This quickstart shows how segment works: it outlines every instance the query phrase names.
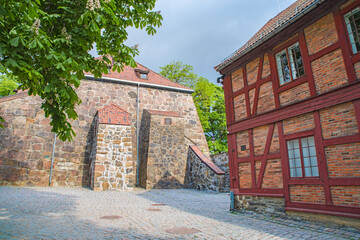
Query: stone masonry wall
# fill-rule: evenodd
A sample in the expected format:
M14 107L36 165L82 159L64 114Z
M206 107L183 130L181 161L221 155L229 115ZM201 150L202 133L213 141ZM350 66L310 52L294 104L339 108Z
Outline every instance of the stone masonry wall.
M225 172L225 176L224 174L225 180L225 184L224 189L225 191L229 191L230 189L230 185L229 168L229 164L228 153L226 152L222 152L224 153L214 154L216 155L211 155L211 158L215 165L217 165L221 170Z
M42 100L38 97L27 96L27 93L20 93L9 97L0 98L0 114L5 120L6 129L0 129L0 185L13 185L46 186L49 180L52 148L54 136L49 125L49 119L44 118L44 113L40 108ZM81 105L76 108L79 118L71 123L77 135L72 142L64 142L57 140L55 152L53 175L53 186L90 186L91 144L93 140L92 123L97 110L112 103L122 108L131 115L132 140L132 161L134 173L136 169L136 112L137 86L133 86L107 82L83 80L77 92L82 101ZM140 87L139 92L140 101L139 105L140 119L143 109L148 109L179 112L184 120L185 136L197 144L205 153L209 154L207 144L196 110L191 94L158 89Z
M206 190L218 192L225 192L229 191L227 184L226 177L225 173L218 174L202 161L196 153L190 148L189 148L187 160L187 169L186 186L189 188L201 190Z
M93 188L95 191L112 190L131 190L134 186L134 178L132 158L131 128L131 126L121 125L99 124L97 142L97 150L94 168L94 184Z
M235 197L235 209L238 210L245 210L254 211L260 213L266 213L285 214L285 199L283 198L267 197L253 196L237 195Z

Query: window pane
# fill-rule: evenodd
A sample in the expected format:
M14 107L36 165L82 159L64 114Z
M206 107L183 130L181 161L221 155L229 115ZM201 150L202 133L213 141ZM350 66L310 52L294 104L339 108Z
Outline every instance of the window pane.
M315 157L311 157L311 166L317 166L317 158Z
M358 8L345 15L345 19L347 30L349 35L349 39L351 43L353 51L354 54L360 50L360 42L359 38L360 30L360 9Z
M306 157L306 159L304 156L304 167L309 167L310 165L310 159Z
M295 167L294 160L295 159L289 159L290 167L291 168Z
M311 147L309 148L310 156L316 156L316 152L315 147Z
M294 149L299 149L299 144L298 140L294 140L293 143Z
M296 168L296 177L302 177L302 169L300 168Z
M298 158L293 159L295 160L295 165L296 167L300 167L301 169L301 160L302 159Z
M290 69L287 57L287 54L285 50L276 55L277 64L279 76L280 81L280 85L291 81L290 73Z
M311 177L312 176L311 172L311 168L307 167L309 168L305 168L305 177Z
M308 145L308 138L305 138L301 139L302 148L303 147L307 147Z
M307 147L305 149L304 146L302 152L303 150L303 157L308 157L309 155L309 151Z
M315 144L314 137L308 137L307 139L309 146L315 146Z
M294 148L293 147L292 141L287 141L287 145L289 150Z
M295 149L294 152L294 157L296 158L300 158L300 153L299 149Z
M300 77L300 76L304 75L304 68L300 50L299 44L297 43L288 48L288 49L290 57L290 64L292 69L292 73L293 79Z
M295 157L294 155L294 151L293 150L289 150L289 158L291 159Z
M312 176L314 177L318 177L319 175L318 167L312 167Z
M296 177L296 173L295 168L291 168L293 169L290 169L290 177Z

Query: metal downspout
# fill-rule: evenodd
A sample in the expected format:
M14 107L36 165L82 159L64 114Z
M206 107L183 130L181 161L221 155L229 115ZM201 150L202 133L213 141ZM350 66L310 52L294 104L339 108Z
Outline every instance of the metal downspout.
M140 166L139 151L139 91L140 83L138 83L137 86L137 113L136 132L137 140L136 144L137 152L137 159L136 176L136 186L139 186L139 171Z
M53 145L52 157L51 166L50 173L49 186L51 185L52 177L53 168L54 158L55 151L56 141L57 134L55 133Z

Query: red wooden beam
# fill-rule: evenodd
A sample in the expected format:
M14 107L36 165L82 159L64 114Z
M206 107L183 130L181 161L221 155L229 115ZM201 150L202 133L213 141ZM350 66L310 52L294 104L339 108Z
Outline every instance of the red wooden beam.
M284 193L283 189L239 189L230 189L233 190L235 195L242 195L259 196L278 197L284 197Z
M254 150L253 135L253 131L254 130L250 129L248 131L250 151L251 167L252 184L252 188L256 188L256 175L255 158Z
M360 184L360 177L349 177L347 178L331 178L327 181L329 181L329 185L334 186L359 186Z
M261 79L263 68L264 56L263 56L260 58L259 65L257 79L256 83L257 83L254 96L254 100L253 104L252 113L251 115L256 115L257 112L258 102L260 88L261 84L260 86Z
M346 70L348 77L349 82L353 82L356 81L356 74L354 68L354 66L351 60L352 53L352 49L347 36L346 30L344 25L345 25L343 16L339 13L339 8L336 8L333 12L335 20L335 23L338 35L343 57Z
M360 142L360 135L358 134L354 135L346 136L342 137L338 137L329 139L325 139L323 143L324 147L333 145L346 144L351 143Z
M331 192L328 180L329 176L328 175L327 163L326 159L325 150L323 142L323 138L321 126L320 115L319 111L316 111L312 114L314 115L315 131L315 135L314 135L316 146L316 153L317 159L319 166L318 166L320 177L320 178L323 182L324 191L325 195L325 199L327 204L332 204L332 199Z
M284 136L283 129L283 125L281 121L277 123L278 128L279 142L281 157L282 174L283 178L283 185L285 200L286 203L290 201L289 184L290 173L289 172L289 162L288 158L286 142Z
M313 129L311 130L309 130L295 133L291 134L288 134L284 135L284 138L287 140L295 139L305 137L314 135L315 130Z
M355 82L333 90L329 92L312 97L300 102L288 105L279 109L276 109L264 114L260 114L251 118L245 119L232 124L228 126L228 132L233 133L260 126L272 123L303 114L319 110L328 107L346 102L355 100L360 98L360 82Z
M262 183L266 166L268 153L269 153L271 142L274 130L275 124L273 124L269 126L269 128L267 138L263 155L261 166L259 173L257 185L257 188L261 188Z
M285 209L285 210L298 211L310 212L310 211L315 213L330 214L334 213L345 214L343 215L337 215L340 216L345 216L350 214L354 214L353 215L349 217L360 217L360 208L356 207L342 206L329 205L319 204L304 203L296 202L290 202L292 203L288 203ZM299 210L294 210L297 209ZM317 211L319 212L314 212Z
M279 86L279 82L276 65L274 54L272 51L268 53L268 55L271 75L273 91L275 103L275 108L279 108L280 107L279 92L278 93Z
M302 84L308 82L308 75L306 75L308 74L304 75L290 82L285 84L286 85L280 86L277 90L277 91L280 95L280 93L286 91Z
M299 41L300 49L302 52L302 57L304 66L304 70L307 77L308 85L309 83L310 94L311 96L315 96L316 94L316 90L315 85L312 68L311 63L309 59L309 54L306 42L304 31L301 31L299 34Z
M340 43L338 40L337 42L323 49L316 53L309 56L309 62L311 62L323 56L336 50L340 48Z

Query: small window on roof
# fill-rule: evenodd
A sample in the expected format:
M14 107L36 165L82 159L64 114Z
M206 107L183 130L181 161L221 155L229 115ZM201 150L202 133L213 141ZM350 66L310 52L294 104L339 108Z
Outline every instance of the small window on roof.
M138 78L144 79L148 79L148 75L149 71L148 70L134 69L135 72Z

